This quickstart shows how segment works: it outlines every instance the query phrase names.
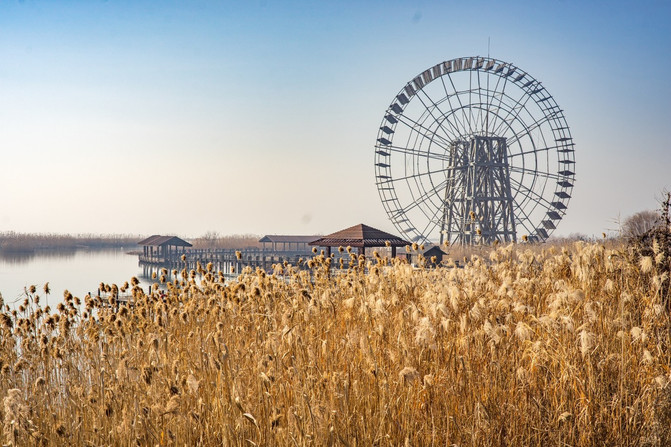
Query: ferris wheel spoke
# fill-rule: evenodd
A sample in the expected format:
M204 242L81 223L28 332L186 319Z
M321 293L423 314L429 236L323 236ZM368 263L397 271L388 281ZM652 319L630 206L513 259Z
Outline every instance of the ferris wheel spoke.
M442 223L436 220L439 213L444 212L445 208L445 202L443 202L442 207L438 206L430 217L425 213L428 219L428 223L427 224L422 231L421 234L431 234L436 227Z
M505 96L505 91L508 84L508 77L505 77L503 83L504 81L501 91L498 95L499 96L498 107L496 108L500 109L503 104L503 99ZM494 88L494 93L492 93L491 97L493 101L497 95L498 88L502 78L498 75L496 85ZM493 128L496 128L496 122L498 118L498 114L494 114L494 121L492 124ZM488 110L491 110L492 103L488 103Z
M478 128L474 126L478 125L473 117L473 70L469 70L468 75L468 122L472 129L475 127L476 133Z
M393 183L411 179L415 179L424 176L435 174L441 172L445 172L445 169L438 169L440 170L429 171L423 172L413 173L409 175L402 177L393 178L384 180L385 181L381 183Z
M526 108L526 104L519 102L521 98L517 99L510 96L503 87L501 92L494 90L488 90L488 94L492 96L494 102L498 96L498 105L493 108L493 102L485 106L488 108L488 113L494 117L493 121L488 124L489 134L499 136L504 134L506 130L511 128L511 121L522 121L518 117L523 110L529 112ZM497 90L498 84L495 88ZM510 84L506 83L506 86Z
M518 218L521 214L524 219L515 218L516 225L522 225L528 234L532 233L534 229L530 229L526 224L531 222L531 218L521 206L515 200L515 207L518 213L512 213ZM519 233L519 232L516 228L516 232Z
M432 110L424 101L419 94L421 92L429 103L433 106L433 110L437 110L441 113L441 117L445 117L440 108L433 99L429 96L427 92L422 89L417 92L417 97L438 126L438 128L442 129L446 136L450 139L455 139L458 135L458 129L455 128L456 134L451 132L448 128L445 127L442 123L446 121L454 127L452 123L448 120L439 120L435 115Z
M425 191L416 200L413 196L413 202L410 203L403 208L396 211L395 218L405 214L427 201L429 198L438 194L438 191L447 185L448 180L446 179L434 187L434 189L430 191Z
M488 107L486 108L485 117L485 122L484 126L486 135L489 135L489 114L490 108ZM491 75L488 70L486 73L486 86L487 98L491 97L490 96L490 87ZM489 102L489 99L486 101Z
M559 148L561 146L546 146L546 147L524 151L519 152L511 154L507 154L507 159L512 159L516 157L523 156L531 154L535 154L541 152L545 152L550 150Z
M478 82L479 106L479 119L481 123L481 126L486 136L488 133L489 109L490 108L486 106L483 110L482 104L488 105L491 97L491 92L489 88L490 80L490 75L488 72L486 75L486 85L484 89L481 82L480 75L480 70L477 70L478 76ZM482 93L483 89L485 91L485 97L483 100ZM484 119L482 116L484 110Z
M450 141L439 135L436 135L432 130L418 122L417 121L405 116L399 116L398 118L399 122L405 125L412 131L416 132L424 138L431 142L435 142L441 148L446 150L450 143ZM417 130L418 128L424 131L425 133L420 132ZM429 135L436 137L438 139L432 139ZM440 143L437 142L439 139Z
M482 88L480 84L480 70L476 70L477 77L478 83L478 104L482 104ZM478 107L478 114L477 112L478 117L476 121L475 122L476 128L478 127L478 123L482 121L482 107ZM473 104L468 105L472 108Z
M515 103L508 109L506 116L501 118L501 123L495 128L496 132L500 131L501 127L506 125L508 120L517 118L522 110L526 110L526 105L531 99L531 95L530 95L522 89L520 87L520 96L516 99L510 96L506 95L506 98L508 98Z
M507 112L505 116L501 118L501 122L494 130L495 134L499 134L502 128L505 128L506 125L509 125L509 121L514 120L518 118L522 110L526 110L526 105L531 98L531 95L525 95L523 91L521 95L511 107L507 109Z
M440 78L448 103L448 107L452 110L463 110L463 107L456 91L452 94L449 93L443 76ZM464 123L459 120L458 113L454 113L450 116L453 117L456 123L452 125L459 134L462 135L465 133L466 128ZM456 108L452 104L451 96L456 96L459 104L461 108Z
M391 152L418 157L442 161L449 161L448 155L443 155L428 151L424 152L416 150L412 148L408 148L397 146L386 146L385 148Z
M473 109L472 105L473 103L472 99L473 87L473 70L469 70L469 79L468 102L468 108L469 124L471 128L477 123L474 123L473 113Z
M509 171L517 173L525 174L529 174L535 177L542 176L546 177L546 178L559 181L563 179L559 174L553 174L548 172L535 170L527 168L520 167L514 166L509 166Z
M480 126L484 131L486 135L488 132L487 126L489 114L489 107L483 110L482 104L488 104L490 99L489 82L489 73L487 76L486 88L483 88L481 79L480 74L480 70L476 70L477 74L478 86L478 97L479 101L478 106L478 121ZM485 97L483 100L483 90L485 93ZM484 118L482 117L484 112Z
M491 116L497 117L497 114L492 112L490 108L490 103L494 100L491 95L496 94L496 92L486 87L480 87L479 102L471 106L478 109L478 116L475 122L476 128L488 135L493 135L489 130L492 126L492 121L489 120Z
M440 136L436 131L433 131L433 135L437 137L439 136L443 140L448 141L455 138L455 134L443 125L443 122L448 121L448 124L453 124L447 120L441 120L433 113L436 109L439 113L443 113L438 106L434 103L430 97L424 93L424 95L430 104L427 104L420 96L418 91L417 97L424 107L429 116L433 119L433 122L437 124L436 129L440 129L444 135ZM434 107L429 107L432 105ZM440 115L443 117L445 115Z
M462 112L462 116L463 120L462 119L463 134L473 134L473 129L472 129L470 121L468 121L465 110L464 111L464 106L461 100L460 93L456 88L453 80L450 73L447 73L448 79L456 97ZM466 124L468 124L468 128L466 128Z
M530 133L542 126L545 122L549 122L549 117L544 115L543 117L535 121L529 126L524 126L524 130L516 131L511 138L507 138L507 143L512 144L520 140L523 136L532 134Z
M510 177L510 182L518 186L518 191L524 190L526 196L533 196L538 202L542 203L548 207L553 207L551 201L546 198L541 194L528 187L525 186L520 182Z

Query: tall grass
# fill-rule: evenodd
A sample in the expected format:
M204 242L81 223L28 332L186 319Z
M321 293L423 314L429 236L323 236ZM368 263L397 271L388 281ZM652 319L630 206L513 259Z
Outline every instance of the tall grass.
M41 291L31 290L19 311L0 315L0 397L3 401L0 435L7 445L380 445L668 445L671 439L670 321L662 285L669 280L658 267L670 261L664 255L642 263L623 247L608 248L600 244L577 243L570 247L531 251L510 245L473 258L462 268L415 269L397 260L352 258L349 269L340 273L329 270L330 259L316 255L309 270L297 270L288 265L276 265L273 274L247 269L234 283L223 285L219 274L204 268L179 272L162 299L156 284L145 294L134 279L126 287L134 293L134 307L116 306L113 286L109 297L77 299L66 292L63 303L51 310L41 307Z

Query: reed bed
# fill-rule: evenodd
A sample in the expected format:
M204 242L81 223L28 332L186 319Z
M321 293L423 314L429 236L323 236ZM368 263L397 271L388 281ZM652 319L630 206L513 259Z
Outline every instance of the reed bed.
M158 283L143 291L135 278L128 285L107 287L108 297L80 299L67 294L55 310L42 307L43 290L31 289L19 310L0 314L0 437L6 445L109 445L298 446L563 445L669 445L671 422L670 323L664 284L668 281L668 255L660 250L652 256L637 256L625 247L607 247L599 243L577 243L569 247L550 247L534 251L514 245L493 249L485 256L474 256L460 269L450 263L437 269L414 268L398 260L351 258L350 266L337 273L322 254L308 260L309 270L278 264L273 273L245 270L237 280L223 285L223 277L204 265L196 271L178 271L163 297ZM116 290L134 293L134 306L118 306Z

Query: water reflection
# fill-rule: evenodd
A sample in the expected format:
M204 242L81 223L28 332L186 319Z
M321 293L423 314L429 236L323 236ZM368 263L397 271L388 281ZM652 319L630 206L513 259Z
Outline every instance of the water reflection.
M37 258L48 258L71 259L75 257L77 250L75 249L60 249L58 250L47 250L25 251L8 251L0 250L0 262L4 262L10 264L26 264Z
M141 276L137 256L126 254L124 250L100 250L83 249L79 250L37 251L31 253L0 253L0 292L7 303L23 299L25 288L35 285L39 295L45 283L49 282L52 291L48 299L51 305L62 300L63 293L66 289L75 296L82 298L88 293L96 294L100 283L121 285L135 276ZM141 286L147 287L151 284L150 280L141 278Z

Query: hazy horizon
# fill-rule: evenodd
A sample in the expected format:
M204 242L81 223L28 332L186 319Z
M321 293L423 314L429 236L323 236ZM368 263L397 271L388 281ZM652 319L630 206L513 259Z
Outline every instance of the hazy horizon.
M671 64L670 3L664 1L620 2L534 1L414 2L227 2L147 1L51 2L26 0L0 3L0 118L0 145L4 150L0 232L71 234L175 234L198 238L211 230L222 235L263 234L326 234L360 223L398 234L382 207L375 184L373 164L374 145L380 123L391 100L408 81L439 62L465 56L487 55L516 65L540 80L564 111L576 145L576 182L566 215L553 235L584 234L590 236L616 229L616 220L646 209L657 209L660 191L671 188L669 138L671 86L665 79Z

